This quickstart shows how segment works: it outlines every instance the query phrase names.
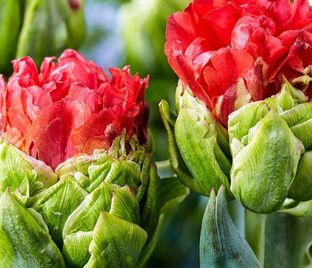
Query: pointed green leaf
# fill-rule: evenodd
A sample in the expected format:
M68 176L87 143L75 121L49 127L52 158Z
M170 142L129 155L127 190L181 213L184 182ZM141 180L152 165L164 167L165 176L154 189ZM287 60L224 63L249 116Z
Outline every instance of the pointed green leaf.
M226 197L226 193L223 185L219 190L216 198L214 191L212 192L203 218L200 241L200 265L202 268L225 267L251 267L249 268L260 267L260 265L251 249L245 240L240 235L230 217Z

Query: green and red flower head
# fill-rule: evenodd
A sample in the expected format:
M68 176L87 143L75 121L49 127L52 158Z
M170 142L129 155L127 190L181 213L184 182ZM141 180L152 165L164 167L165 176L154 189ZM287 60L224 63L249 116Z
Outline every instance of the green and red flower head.
M189 86L195 95L203 101L223 125L227 124L229 114L246 103L263 99L277 93L280 89L284 77L290 80L301 75L307 67L312 64L312 10L307 0L296 0L292 3L288 0L279 0L275 1L263 0L254 1L248 0L221 1L211 0L195 0L182 12L178 12L169 17L166 34L165 52L173 69L182 81ZM312 90L311 86L306 89L305 94L311 98Z
M148 110L144 100L144 93L148 83L148 78L141 79L138 74L131 76L128 65L122 69L110 68L111 76L107 76L103 70L74 50L67 50L57 59L51 57L44 59L39 73L32 58L28 57L13 61L14 72L6 84L1 76L0 79L1 130L6 139L28 154L41 160L54 168L60 163L78 153L86 153L91 154L93 150L101 148L108 149L115 137L119 136L124 128L129 137L136 134L141 144L146 143Z

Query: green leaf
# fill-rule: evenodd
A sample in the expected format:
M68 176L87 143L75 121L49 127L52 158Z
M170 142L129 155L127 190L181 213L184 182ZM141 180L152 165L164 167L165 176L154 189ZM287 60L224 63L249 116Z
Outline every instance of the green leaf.
M27 210L20 204L18 202L13 195L7 191L0 197L0 267L25 268L60 267L65 267L65 265L61 254L47 232Z
M200 240L200 265L202 268L225 267L251 267L260 267L259 263L251 249L245 240L241 236L230 218L226 196L225 188L222 186L219 190L216 198L214 190L212 190L208 204L203 219Z
M88 268L95 267L93 268L101 267L105 268L116 267L124 268L129 267L135 267L138 258L147 238L147 233L139 226L133 223L126 221L106 212L102 211L101 212L92 235L92 241L90 245L90 251L91 257L85 267Z

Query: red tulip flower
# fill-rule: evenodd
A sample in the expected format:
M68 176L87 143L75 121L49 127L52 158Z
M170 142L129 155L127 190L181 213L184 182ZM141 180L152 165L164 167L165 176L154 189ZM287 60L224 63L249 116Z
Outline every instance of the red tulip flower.
M6 84L0 75L0 87L1 127L4 137L9 141L28 154L41 160L53 168L68 158L79 153L92 153L94 149L102 148L109 149L113 139L125 129L128 136L136 135L141 143L146 142L147 118L147 110L144 100L144 93L148 83L148 78L141 79L138 74L131 76L128 66L121 69L113 68L109 69L111 76L107 76L103 70L74 50L66 50L58 59L45 57L39 73L32 58L28 57L13 61L14 72Z
M277 93L280 89L284 77L290 80L306 72L312 72L309 67L312 63L312 10L307 0L295 0L293 4L288 0L271 1L267 0L238 0L228 1L206 0L194 0L183 12L178 12L169 17L166 34L165 52L172 67L181 80L188 85L195 95L203 101L223 125L227 124L229 114L248 102L260 100ZM312 97L312 88L308 87L305 91L306 96Z

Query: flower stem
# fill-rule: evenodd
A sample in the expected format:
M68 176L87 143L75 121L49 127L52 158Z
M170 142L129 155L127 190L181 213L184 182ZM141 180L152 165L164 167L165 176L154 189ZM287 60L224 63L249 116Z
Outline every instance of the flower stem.
M272 268L282 267L287 268L292 268L311 267L312 265L310 257L311 253L311 249L309 249L309 245L311 245L312 237L312 217L296 217L282 213L276 213L268 216L266 230L266 240L265 244L266 248L265 255L265 267Z
M246 209L245 212L245 237L249 244L253 250L259 261L262 266L264 265L265 255L265 245L266 235L265 231L266 227L266 215L254 213Z

